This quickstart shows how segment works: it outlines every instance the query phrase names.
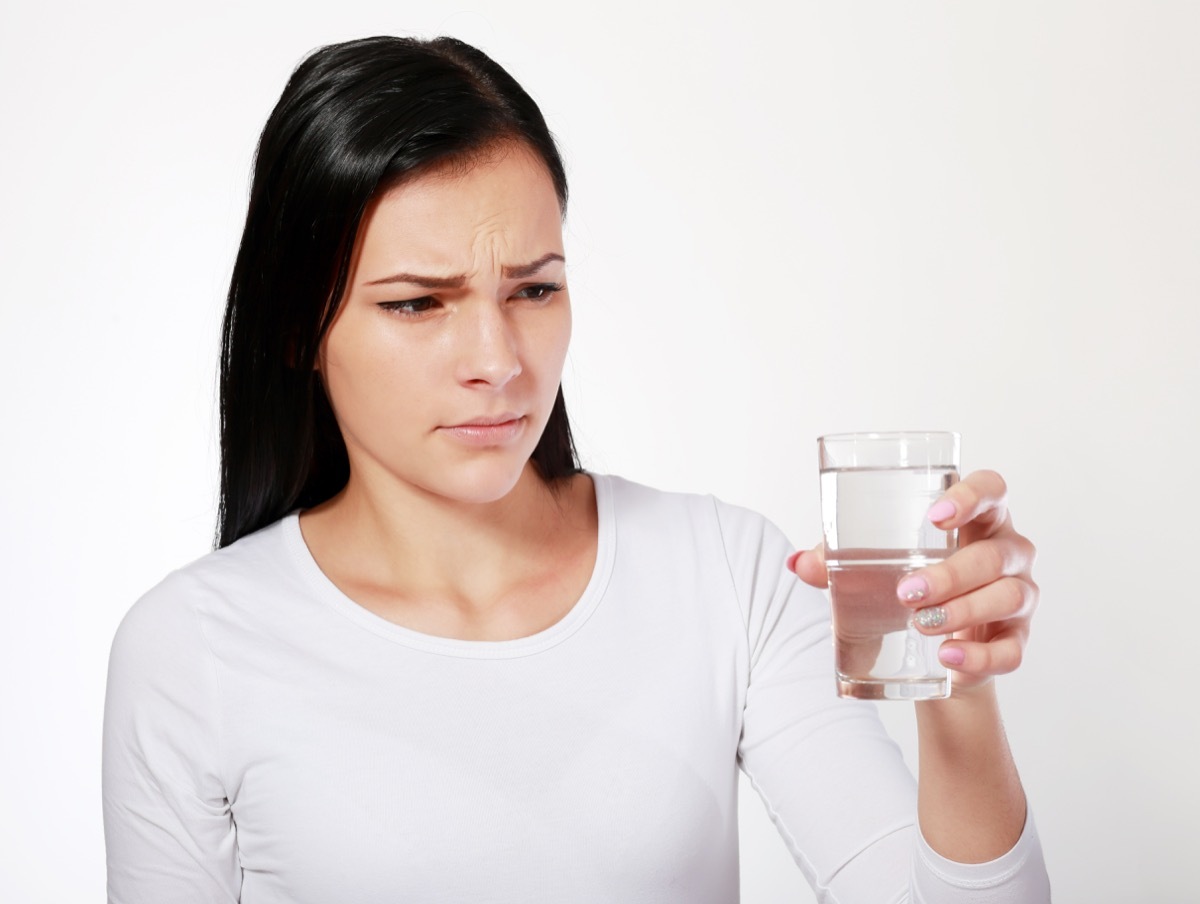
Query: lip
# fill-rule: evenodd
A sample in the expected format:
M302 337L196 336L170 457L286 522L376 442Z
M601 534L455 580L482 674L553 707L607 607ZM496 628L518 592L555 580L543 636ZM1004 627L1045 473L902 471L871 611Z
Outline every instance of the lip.
M480 417L460 424L444 426L439 430L459 441L472 446L491 446L508 444L518 438L524 431L526 420L524 416L511 413L507 413L492 417Z

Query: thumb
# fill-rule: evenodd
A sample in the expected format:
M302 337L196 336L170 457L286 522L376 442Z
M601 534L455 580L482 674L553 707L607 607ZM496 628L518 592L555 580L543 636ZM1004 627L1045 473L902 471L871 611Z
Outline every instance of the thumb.
M828 577L825 564L822 543L809 550L799 551L788 559L787 566L804 582L814 587L822 589L828 587Z

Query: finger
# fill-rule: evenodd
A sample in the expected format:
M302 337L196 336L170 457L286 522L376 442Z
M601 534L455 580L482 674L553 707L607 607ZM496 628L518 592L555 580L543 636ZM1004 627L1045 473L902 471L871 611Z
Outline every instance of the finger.
M1021 664L1027 635L1023 628L1015 624L987 642L980 642L960 640L947 640L940 646L938 656L943 665L959 673L982 676L1005 674L1015 671Z
M927 606L917 610L912 621L921 632L930 635L948 634L981 625L1021 618L1030 618L1036 605L1037 587L1033 582L1019 577L1005 577L941 605Z
M980 470L971 473L950 487L928 510L928 519L941 529L950 530L971 523L980 536L986 537L1000 529L1008 519L1007 496L1007 486L1003 478L996 471Z
M825 563L823 545L818 545L812 549L799 551L789 558L787 565L799 578L809 585L822 589L828 587L828 575Z
M1027 574L1031 568L1035 553L1033 545L1024 536L1012 532L999 537L976 541L962 548L941 562L915 571L905 577L897 587L897 597L908 605L922 607L947 601L996 581L1003 577Z

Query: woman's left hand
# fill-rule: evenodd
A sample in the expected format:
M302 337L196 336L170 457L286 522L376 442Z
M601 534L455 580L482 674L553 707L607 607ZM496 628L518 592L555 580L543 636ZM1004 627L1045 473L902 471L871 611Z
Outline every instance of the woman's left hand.
M1007 487L1002 477L992 470L974 471L950 488L929 510L929 518L939 529L959 529L959 549L942 562L912 572L899 583L896 594L902 603L916 611L916 626L927 635L953 635L940 646L939 659L957 673L951 685L955 692L986 684L995 675L1014 671L1021 663L1039 590L1031 575L1037 551L1029 540L1014 530L1006 502ZM821 544L813 549L796 553L787 563L804 582L823 589L829 583Z

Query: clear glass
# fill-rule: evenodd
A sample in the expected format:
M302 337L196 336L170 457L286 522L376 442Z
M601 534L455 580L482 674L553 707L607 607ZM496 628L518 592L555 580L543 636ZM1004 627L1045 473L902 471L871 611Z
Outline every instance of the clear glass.
M936 653L945 637L921 635L912 620L913 612L897 598L896 588L908 573L949 556L957 547L957 531L938 530L925 516L929 508L958 478L960 436L951 432L894 432L826 435L818 438L825 557L830 579L838 695L848 698L915 700L949 697L951 675L939 661Z

